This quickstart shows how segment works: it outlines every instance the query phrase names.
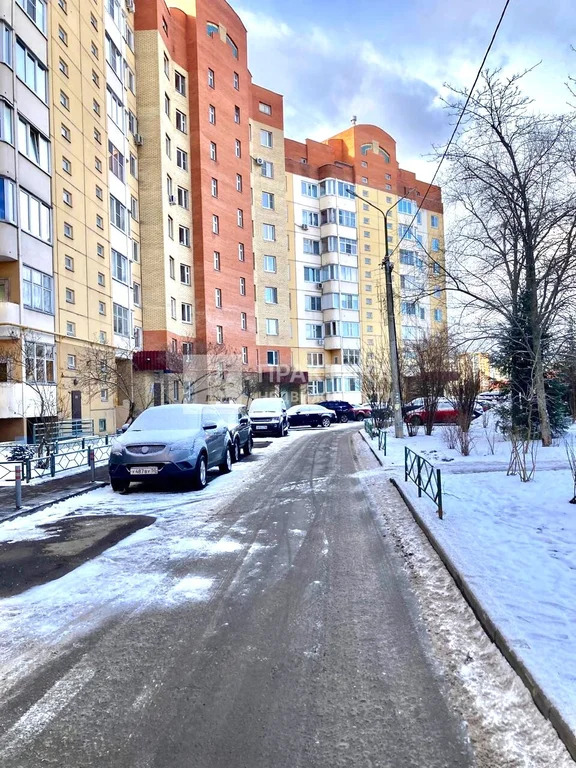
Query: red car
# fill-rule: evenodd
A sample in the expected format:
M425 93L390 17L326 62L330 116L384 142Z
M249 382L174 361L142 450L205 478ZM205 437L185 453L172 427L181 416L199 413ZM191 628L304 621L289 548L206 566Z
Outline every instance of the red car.
M372 414L372 410L370 404L362 404L364 405L353 406L353 414L356 421L362 421L367 418L370 418Z
M458 419L458 411L450 401L442 398L438 402L438 406L435 414L434 423L438 424L457 423ZM423 425L426 421L427 412L422 406L408 411L404 418L404 422L415 425ZM473 419L481 415L482 409L475 409Z

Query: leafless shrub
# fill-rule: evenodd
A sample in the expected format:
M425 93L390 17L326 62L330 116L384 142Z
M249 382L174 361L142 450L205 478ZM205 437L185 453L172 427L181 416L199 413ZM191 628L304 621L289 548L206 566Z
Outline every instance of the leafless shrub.
M451 450L457 449L458 441L458 434L459 428L457 424L445 424L442 429L442 437L447 446Z
M409 437L416 436L418 433L419 429L419 425L420 424L409 421L407 424L407 428L408 434Z
M460 425L456 425L457 427L457 436L458 448L462 456L469 456L472 450L474 443L474 439L470 434L469 430L464 430Z
M416 388L423 401L425 416L425 431L428 436L432 434L439 399L442 395L445 387L451 376L451 344L448 334L444 332L437 332L430 335L425 335L420 339L411 343L409 347L411 364L411 370Z
M511 452L509 465L507 475L518 475L522 482L528 482L533 479L536 469L536 463L538 447L538 443L525 434L520 434L515 431L511 431L509 435L511 446Z
M490 451L491 455L495 455L495 447L497 435L497 430L493 423L488 420L484 425L484 417L483 419L484 433L486 441Z
M464 355L458 362L458 378L447 385L447 396L458 414L458 424L463 432L468 432L477 406L477 398L480 391L481 385L480 375L478 371L474 371L471 361L468 355Z

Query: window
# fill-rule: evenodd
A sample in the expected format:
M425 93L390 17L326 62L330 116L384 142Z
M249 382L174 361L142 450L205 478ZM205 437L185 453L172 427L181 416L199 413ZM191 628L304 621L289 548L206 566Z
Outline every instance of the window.
M70 271L74 271L74 262L73 258L67 255L66 255L64 259L64 265L66 270Z
M103 301L99 301L98 303L98 307L99 315L105 316L106 314L106 305Z
M165 136L165 152L168 158L171 159L172 153L172 148L171 146L172 144L170 136L167 133Z
M318 196L318 185L310 182L302 181L301 184L301 194L308 197L317 198Z
M65 288L65 299L67 303L75 304L75 291L69 288Z
M176 110L176 128L183 133L187 133L187 116L179 110Z
M235 89L238 90L239 90L239 77L238 73L234 72L233 77L233 84Z
M210 159L214 161L217 161L217 146L215 142L210 142Z
M110 223L117 228L124 232L127 232L127 208L118 200L114 196L110 195Z
M20 152L45 171L49 173L50 167L50 143L40 132L20 116L18 117L18 147Z
M23 271L23 306L30 309L47 314L54 314L54 292L53 277L37 270L24 266Z
M105 285L105 276L103 273L99 272L98 271L97 279L98 285L104 287Z
M125 66L125 70L124 74L125 80L125 84L128 89L131 93L135 94L135 75L133 71L127 66Z
M187 227L179 225L179 244L186 247L190 247L190 229Z
M17 0L17 3L24 11L39 29L44 33L46 33L46 4L45 0Z
M171 318L175 320L177 319L177 305L175 297L171 297L170 300L171 314Z
M356 213L347 210L339 209L338 212L338 223L343 226L356 227ZM370 232L364 232L364 235L368 237L370 236Z
M306 324L306 339L323 339L323 329L322 324Z
M211 105L209 105L209 111L208 109L209 115L209 123L213 124L214 126L216 123L216 110L215 106Z
M104 344L108 343L107 342L107 335L106 331L102 331L102 329L99 333L99 343Z
M70 142L71 140L71 132L70 130L65 124L61 124L61 135L66 141Z
M176 163L179 168L185 171L189 170L188 169L188 154L183 150L177 147L176 156Z
M178 93L184 96L186 95L186 77L179 72L175 70L175 88Z
M439 239L437 238L432 238L431 243L431 248L432 252L438 252L439 250Z
M129 161L129 170L132 177L136 179L138 178L138 161L135 155L130 152Z
M166 115L170 118L171 101L170 100L169 96L165 93L164 100L164 110Z
M401 304L401 312L403 315L416 316L416 304L412 302L404 301Z
M400 249L400 263L402 264L411 266L414 265L414 252L406 250Z
M244 226L243 211L242 209L237 209L237 225L242 228Z
M219 288L215 288L215 306L218 308L222 308L222 290Z
M92 40L91 45L91 52L93 56L97 59L99 58L99 53L98 48Z
M308 366L315 367L324 366L324 354L317 352L307 353L307 362Z
M261 173L263 177L270 178L274 178L274 167L272 162L264 161L261 167Z
M319 296L305 295L305 307L306 311L321 311L322 307L321 304L321 297Z
M436 322L442 322L443 318L443 314L441 309L435 309L434 312L434 318Z
M208 71L208 83L209 87L214 88L215 86L215 74L213 70L209 68Z
M357 241L352 239L339 237L339 252L342 253L356 255L357 253Z
M219 216L214 214L212 216L212 232L215 234L219 234Z
M239 289L240 295L245 296L246 294L246 279L242 277L241 277L239 281Z
M319 283L321 278L320 277L320 268L313 267L309 267L305 266L304 269L304 282L310 282Z
M112 248L111 255L112 253L112 277L118 281L128 285L129 279L129 263L127 257Z
M238 246L238 260L244 262L245 260L245 248L243 243L239 243Z
M276 233L275 226L270 224L262 224L262 236L265 241L276 241Z
M95 170L100 173L102 172L102 162L96 155L95 160ZM70 173L71 171L71 167L68 172Z
M61 106L67 110L71 109L70 108L70 101L68 95L62 90L60 90L60 102Z
M133 239L132 244L132 258L134 262L138 262L139 260L139 243Z
M273 137L272 132L267 130L261 129L260 132L260 140L261 146L271 148L273 145Z
M191 285L191 270L190 266L184 264L180 264L180 282L186 285Z
M47 70L36 58L20 39L16 40L16 74L42 101L46 102L47 98ZM3 36L3 49L2 53L4 60L9 59L6 63L11 64L11 54L6 55L5 34ZM3 27L3 31L8 28Z
M267 104L263 102L259 102L259 111L265 114L270 115L271 115L272 110L271 105Z
M219 344L223 344L224 339L223 330L223 326L217 324L216 329L216 342Z
M241 329L243 330L247 330L247 315L245 312L241 312Z
M249 364L248 363L248 348L246 347L242 347L242 363L245 365Z
M189 209L189 193L187 189L178 186L177 193L177 197L178 205L185 209Z
M238 124L241 122L241 112L240 107L236 106L235 106L234 113L234 122Z
M279 366L279 352L276 350L267 350L267 365L272 366Z
M100 131L96 128L94 128L94 132L93 133L95 141L100 144L102 143L102 136Z
M266 318L266 335L279 335L279 323L278 319L272 318Z
M128 128L130 132L135 136L138 132L138 122L136 117L134 113L130 110L128 110L127 115Z
M272 304L278 304L278 289L275 287L265 287L264 295L265 299L265 303Z
M304 238L303 241L303 249L304 253L316 254L319 255L320 253L320 241Z
M125 159L123 154L115 147L110 140L108 144L109 158L109 170L124 183L125 178Z
M181 316L182 322L187 323L192 323L192 305L188 303L181 303Z
M239 158L241 157L241 141L237 139L235 139L235 156Z
M226 42L227 44L230 48L234 57L234 58L238 59L238 48L234 42L230 37L229 35L226 35Z
M104 247L102 244L98 243L96 247L96 250L97 254L100 258L104 258Z
M98 229L103 230L104 228L104 220L102 216L97 214L96 219L96 225Z
M163 67L165 76L168 78L170 77L170 64L168 56L165 53L163 56Z
M219 271L220 271L220 252L214 250L213 255L213 262L214 270Z
M51 211L49 207L37 198L24 190L20 187L19 194L19 202L20 224L22 230L48 243L51 242ZM4 187L4 215L10 214L10 192L7 193L6 181ZM3 204L0 199L0 206Z
M267 272L276 273L277 269L277 262L275 256L264 255L264 271Z
M59 60L59 70L64 76L68 78L69 76L69 68L67 63L61 58Z
M274 209L274 194L267 192L262 192L262 207L266 209Z
M115 303L113 305L113 322L114 332L120 336L129 337L130 335L130 326L129 309Z
M360 324L355 322L341 322L341 333L342 337L355 338L360 338Z
M124 110L122 101L115 94L109 86L107 89L107 114L118 127L123 131L124 123Z
M71 355L67 355L67 368L71 370L75 370L76 368L76 357L77 356L69 354Z
M439 219L437 215L431 215L431 227L434 228L438 228L439 223Z
M26 342L25 347L25 360L26 380L44 383L51 383L55 382L55 349L54 345L34 342Z
M319 226L320 222L319 215L317 212L306 210L302 210L302 225L306 227L311 226Z
M110 36L106 33L106 54L107 62L118 77L118 78L122 79L122 56L119 49L112 40Z
M102 402L107 402L108 400L108 389L101 389L100 392L100 398Z

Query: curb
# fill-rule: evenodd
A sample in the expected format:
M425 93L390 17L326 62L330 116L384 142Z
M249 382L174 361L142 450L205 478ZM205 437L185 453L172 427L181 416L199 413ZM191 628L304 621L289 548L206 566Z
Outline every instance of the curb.
M571 728L541 687L535 680L531 672L519 657L495 622L491 619L459 570L453 563L443 547L436 539L433 533L412 502L395 478L391 477L390 482L396 489L418 525L441 560L486 633L518 675L530 693L534 702L541 713L553 726L572 758L576 761L576 734ZM363 433L361 432L362 437L381 466L385 465Z
M108 483L103 481L97 481L72 492L67 494L66 494L59 498L57 498L44 502L33 507L24 507L21 509L0 519L0 525L4 522L6 522L22 516L27 516L35 513L61 502L87 493L97 488L105 487Z

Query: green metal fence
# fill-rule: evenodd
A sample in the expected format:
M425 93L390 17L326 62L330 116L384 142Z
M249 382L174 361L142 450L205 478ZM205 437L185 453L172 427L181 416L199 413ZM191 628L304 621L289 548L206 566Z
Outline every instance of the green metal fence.
M405 481L410 480L415 483L418 489L418 496L421 497L423 493L431 499L437 506L438 518L443 519L442 483L441 474L441 470L436 468L425 458L405 447Z

